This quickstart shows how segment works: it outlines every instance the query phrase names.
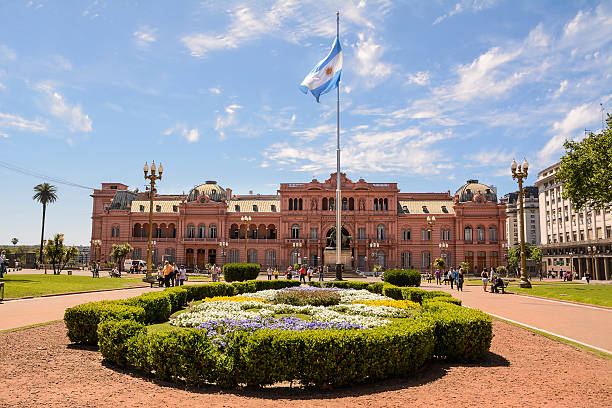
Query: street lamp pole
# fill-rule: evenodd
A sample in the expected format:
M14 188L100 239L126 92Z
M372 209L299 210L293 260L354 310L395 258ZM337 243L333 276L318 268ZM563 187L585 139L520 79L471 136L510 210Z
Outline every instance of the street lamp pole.
M143 168L144 174L144 178L150 182L149 195L149 234L148 241L147 264L147 268L146 275L143 281L153 283L155 280L152 275L152 239L153 227L152 223L153 215L153 200L155 192L155 187L156 181L162 179L163 167L161 163L160 164L158 170L153 160L150 170L150 175L149 172L149 167L147 161Z
M570 270L571 278L573 281L574 276L573 271L573 257L574 253L571 251L569 252L570 260Z
M242 216L241 219L245 227L245 254L244 263L248 262L247 250L248 232L248 226L249 222L253 219L249 216Z
M525 158L522 165L518 165L514 159L511 165L512 177L517 180L519 187L519 194L520 216L521 222L520 222L521 270L521 280L519 284L520 288L531 288L531 285L527 271L526 264L525 241L525 231L524 226L525 222L524 213L524 203L523 180L527 178L528 174L528 163Z
M441 251L441 255L444 261L445 265L445 267L447 266L446 253L448 247L448 243L442 242L444 243L439 243L439 247Z
M298 261L297 263L301 265L301 253L300 249L302 246L303 245L301 241L297 242L293 242L292 245L294 249L297 249L298 257Z
M432 277L433 275L433 252L434 248L433 241L433 225L434 227L436 221L435 216L427 216L428 232L429 230L430 236L430 257L429 261L430 265L430 273Z
M218 243L222 251L223 260L223 264L227 263L226 262L226 248L228 247L229 243L226 241L222 241Z
M378 242L370 242L370 244L369 245L372 251L373 266L372 270L376 269L377 263L378 253L380 245ZM375 275L373 276L377 276L378 271L374 271Z

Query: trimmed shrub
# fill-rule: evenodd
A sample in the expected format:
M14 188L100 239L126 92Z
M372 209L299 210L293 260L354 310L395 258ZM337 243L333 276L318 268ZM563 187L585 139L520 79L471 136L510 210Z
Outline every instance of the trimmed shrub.
M456 305L461 306L462 303L460 299L458 299L451 297L434 297L432 298L423 300L423 307L426 307L427 304L431 302L440 302L451 303Z
M426 291L426 293L423 297L423 299L428 299L436 297L448 297L452 298L452 295L449 293L442 291Z
M132 338L128 343L127 361L135 367L154 372L156 377L160 379L177 381L184 380L188 385L199 386L217 381L218 364L223 360L217 351L212 347L212 343L203 330L183 328L179 330L171 330L162 332L141 334Z
M423 299L429 296L428 291L421 289L409 287L404 287L406 288L401 288L402 295L404 300L410 300L417 303L422 303Z
M224 278L226 282L253 280L257 278L260 272L261 268L259 264L234 263L223 265L223 270Z
M370 284L366 289L372 293L381 294L383 293L384 282L378 282L376 283Z
M185 285L184 288L188 291L187 301L200 300L206 298L220 296L233 296L236 294L236 290L234 286L220 282L212 283L200 285Z
M281 289L300 286L300 281L296 280L279 280L273 279L275 280L257 280L247 281L255 283L256 291L274 289Z
M328 287L348 289L353 289L360 290L367 289L371 285L367 282L357 281L329 281L323 283L322 287Z
M251 293L252 293L257 291L254 281L249 281L247 282L233 282L232 285L235 288L236 294Z
M424 316L435 323L435 341L434 356L451 361L476 361L482 358L489 350L493 336L491 317L478 310L461 307L447 302L431 301L425 303L424 307L427 311Z
M311 286L321 288L322 286L321 282L315 281L312 281L308 282L308 285Z
M98 345L103 358L122 367L127 366L127 344L128 340L143 330L145 326L141 323L133 320L122 320L106 319L99 324L97 332L98 336Z
M419 271L415 270L400 270L396 269L394 270L388 270L384 272L383 277L384 282L397 286L405 287L410 286L416 287L420 286L421 280L421 275Z
M82 304L66 309L64 319L67 329L67 335L71 342L92 345L96 345L98 341L97 331L100 321L109 318L121 320L127 319L139 322L144 322L146 318L146 313L143 307L125 305L122 301L100 301Z
M171 309L171 313L175 312L186 306L187 302L187 294L188 294L187 290L182 287L174 287L172 288L166 288L165 291L170 297Z
M149 324L154 323L161 323L167 321L170 317L172 308L171 307L170 294L165 291L160 292L153 292L145 293L139 296L127 299L123 301L126 305L142 307L145 311L145 323Z
M383 286L382 294L387 297L397 300L402 300L404 299L402 293L401 288L387 283L386 282Z

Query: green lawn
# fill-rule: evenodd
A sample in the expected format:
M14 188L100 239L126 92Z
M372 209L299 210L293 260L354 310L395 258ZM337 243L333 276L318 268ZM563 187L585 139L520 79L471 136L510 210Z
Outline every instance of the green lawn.
M523 294L529 294L557 299L574 301L591 304L612 307L612 285L603 285L571 284L564 284L566 285L554 284L544 285L546 284L535 285L530 289L511 287L507 289L508 291Z
M6 275L0 281L5 283L4 298L17 298L29 296L37 297L42 295L104 289L112 289L139 286L147 286L149 285L137 279L113 278L95 278L84 276L80 276L33 274L11 274Z

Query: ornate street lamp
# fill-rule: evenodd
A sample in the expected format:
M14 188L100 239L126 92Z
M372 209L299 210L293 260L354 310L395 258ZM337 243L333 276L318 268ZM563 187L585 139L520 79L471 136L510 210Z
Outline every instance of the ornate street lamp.
M252 219L250 216L242 216L241 219L245 227L245 255L244 262L246 263L248 262L247 251L248 231L248 226L249 224Z
M227 248L229 244L230 243L226 241L222 241L218 243L221 249L223 258L223 264L227 263L226 262L226 248Z
M517 165L516 161L513 159L511 166L512 175L513 179L517 179L519 191L520 218L522 221L520 224L520 236L521 258L521 280L519 284L520 288L531 288L531 285L527 271L526 264L525 242L524 217L524 203L523 180L527 178L528 174L528 163L525 158L522 165Z
M298 264L302 265L301 264L301 250L300 250L303 245L301 241L297 242L293 242L292 245L294 249L297 249L298 257Z
M431 276L433 276L433 252L434 248L433 241L433 228L435 224L436 220L435 216L427 216L428 232L429 230L430 236L430 258L429 256L430 270Z
M574 276L573 271L573 255L574 255L573 251L571 251L569 252L570 260L570 272L572 280L573 280Z
M441 255L445 263L445 266L449 266L447 264L446 256L446 252L448 248L448 243L444 242L443 242L438 245L441 251Z
M143 168L144 174L144 178L150 182L149 191L149 234L148 241L147 264L147 268L146 275L143 279L143 281L153 284L157 280L152 274L152 240L153 226L152 222L153 216L153 200L155 192L155 187L156 181L162 179L163 167L161 163L157 169L153 160L150 170L147 161Z
M376 269L378 256L378 253L380 245L378 242L370 242L370 244L369 245L372 251L372 257L374 265L373 264L373 269ZM377 271L374 271L375 277L377 276Z

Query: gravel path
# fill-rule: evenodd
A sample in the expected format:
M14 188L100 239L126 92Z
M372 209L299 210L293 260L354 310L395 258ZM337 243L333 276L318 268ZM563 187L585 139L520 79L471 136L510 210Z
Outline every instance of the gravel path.
M332 391L319 391L282 387L267 389L225 391L213 386L202 389L190 389L105 365L96 350L70 347L63 322L9 333L0 334L0 382L0 407L102 407L233 406L248 407L296 405L305 406L446 407L608 407L612 406L612 361L532 333L523 329L498 321L494 321L494 336L491 352L485 361L477 365L433 364L413 378L393 380Z

